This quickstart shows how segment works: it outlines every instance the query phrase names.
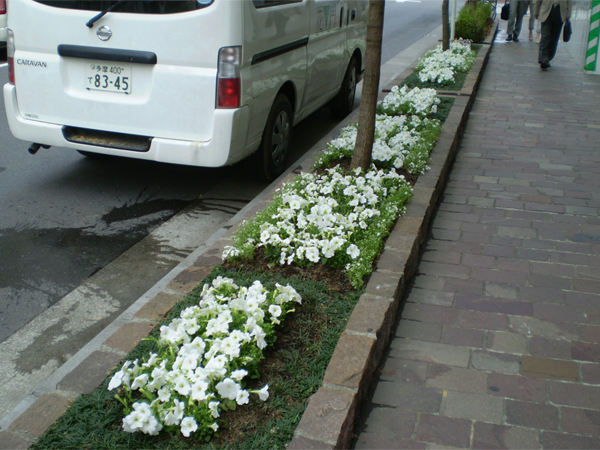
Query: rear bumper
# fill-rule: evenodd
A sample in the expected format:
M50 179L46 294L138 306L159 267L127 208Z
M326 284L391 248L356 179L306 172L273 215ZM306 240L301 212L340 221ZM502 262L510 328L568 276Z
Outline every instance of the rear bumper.
M6 27L2 27L1 29L0 27L0 47L2 47L6 46L7 38L7 29Z
M145 152L131 151L70 142L66 140L62 132L63 124L55 124L42 122L22 117L19 111L15 86L7 83L4 87L5 105L9 126L13 135L17 138L22 140L41 144L111 155L176 164L206 167L219 167L237 162L245 157L244 149L249 119L248 108L215 110L214 123L211 140L205 141L191 141L157 138L153 138L149 150Z

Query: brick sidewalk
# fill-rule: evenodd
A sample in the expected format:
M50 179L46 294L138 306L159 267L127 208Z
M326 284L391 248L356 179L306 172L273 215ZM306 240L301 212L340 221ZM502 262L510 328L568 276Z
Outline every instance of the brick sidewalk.
M456 161L411 291L407 295L397 330L390 343L389 353L356 429L355 449L441 448L600 448L600 77L583 74L561 43L552 67L543 73L537 63L537 45L527 40L504 45L504 32L498 35L463 138Z

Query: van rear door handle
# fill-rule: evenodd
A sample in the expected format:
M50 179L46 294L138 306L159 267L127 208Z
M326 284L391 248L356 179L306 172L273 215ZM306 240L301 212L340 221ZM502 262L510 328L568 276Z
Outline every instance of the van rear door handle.
M351 15L351 20L354 21L356 16L356 11L357 10L353 9Z
M340 28L342 28L343 24L344 11L344 7L342 5L340 13Z

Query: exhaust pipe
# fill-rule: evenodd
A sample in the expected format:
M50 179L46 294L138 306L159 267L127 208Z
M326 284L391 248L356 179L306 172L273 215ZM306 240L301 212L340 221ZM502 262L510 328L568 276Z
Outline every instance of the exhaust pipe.
M47 149L51 147L50 145L38 144L39 143L34 143L29 147L28 151L31 155L35 155L41 147Z

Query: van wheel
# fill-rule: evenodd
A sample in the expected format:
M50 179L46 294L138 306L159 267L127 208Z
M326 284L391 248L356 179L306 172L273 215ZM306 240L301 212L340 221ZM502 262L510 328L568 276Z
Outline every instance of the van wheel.
M265 181L272 181L280 175L285 170L289 154L289 146L291 138L292 126L292 110L291 105L286 95L281 94L276 97L268 117L263 134L261 143L253 158L256 166L256 176Z
M332 111L336 117L343 118L351 113L354 105L356 91L357 77L357 63L355 58L353 57L350 62L345 75L339 92L331 102Z

